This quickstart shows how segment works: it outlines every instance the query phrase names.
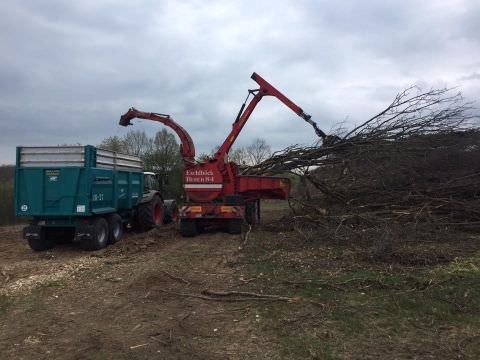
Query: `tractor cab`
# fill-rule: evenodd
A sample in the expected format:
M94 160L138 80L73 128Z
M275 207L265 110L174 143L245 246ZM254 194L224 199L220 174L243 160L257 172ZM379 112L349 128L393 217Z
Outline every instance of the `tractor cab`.
M160 191L162 186L161 182L159 181L160 179L159 175L152 172L147 171L143 173L143 192L156 191Z
M162 175L152 172L144 172L144 192L155 191L162 191L165 185L168 185L168 178L165 174L165 176L160 176Z
M156 174L152 172L144 172L144 192L155 191L160 191L161 186L160 185L159 178L158 174Z

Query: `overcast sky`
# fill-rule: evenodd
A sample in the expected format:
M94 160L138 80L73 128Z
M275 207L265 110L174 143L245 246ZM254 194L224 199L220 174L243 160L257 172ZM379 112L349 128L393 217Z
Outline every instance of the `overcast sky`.
M468 99L478 101L480 91L480 1L444 0L420 1L298 1L128 1L102 1L98 0L62 1L2 1L0 29L0 163L14 163L16 145L54 145L68 143L97 144L105 137L124 134L128 130L118 125L119 116L132 106L145 111L169 113L190 132L198 152L205 152L224 141L248 89L256 85L249 77L255 70L309 113L327 133L335 123L345 120L352 125L379 111L402 89L414 83L423 87L459 87ZM263 137L275 150L294 143L311 143L316 139L311 127L275 99L265 99L260 103L238 139L237 145L247 145L254 137ZM134 128L154 133L160 125L136 121Z

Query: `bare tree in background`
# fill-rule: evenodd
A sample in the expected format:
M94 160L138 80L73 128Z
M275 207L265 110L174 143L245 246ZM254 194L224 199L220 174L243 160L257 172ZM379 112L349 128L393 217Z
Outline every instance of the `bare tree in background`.
M250 157L245 147L237 147L230 150L228 156L229 161L233 161L235 163L239 165L250 165ZM209 154L205 153L202 153L197 156L197 161L203 162L208 160L209 158L213 158L217 151L219 150L220 146L216 146L211 150Z
M263 139L257 137L251 144L246 147L246 153L247 153L250 165L254 166L259 164L270 157L272 153L270 145Z
M98 146L99 148L112 151L119 152L126 152L125 141L124 139L118 136L112 136L104 139Z
M130 131L123 137L114 136L104 139L99 145L99 147L108 150L126 153L140 157L144 164L144 170L153 171L159 174L164 178L169 178L169 184L165 184L163 191L164 196L175 198L179 196L182 192L182 165L179 147L174 135L165 129L156 133L154 137L150 137L143 131Z
M175 168L178 167L181 162L181 157L179 149L179 145L176 140L174 135L163 128L162 130L158 131L152 141L151 149L144 158L146 167L162 174L166 174L170 172Z
M147 136L144 130L131 130L124 136L125 149L127 153L133 155L138 156L143 158L152 151L153 147L153 140Z
M239 165L247 166L252 166L257 165L263 161L269 158L272 154L270 145L263 139L258 138L253 140L251 144L246 147L236 147L230 150L228 156L229 160ZM202 153L197 157L197 161L203 162L210 158L213 158L217 151L219 150L220 146L215 146L210 152L210 154Z
M200 154L196 156L196 161L200 162L204 162L208 160L211 156L211 155L204 152L200 153Z
M240 147L230 151L229 155L229 159L239 165L247 165L249 162L249 155L245 147Z

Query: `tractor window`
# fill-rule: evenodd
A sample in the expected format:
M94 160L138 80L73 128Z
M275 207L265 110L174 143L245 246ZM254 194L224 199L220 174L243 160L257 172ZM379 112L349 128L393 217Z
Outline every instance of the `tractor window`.
M153 190L158 190L157 187L158 189L157 181L154 175L149 174L145 174L144 177L144 188L146 191Z

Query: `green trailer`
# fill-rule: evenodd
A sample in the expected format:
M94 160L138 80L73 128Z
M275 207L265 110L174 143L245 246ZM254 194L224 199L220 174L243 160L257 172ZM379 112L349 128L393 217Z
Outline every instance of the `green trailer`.
M24 236L32 249L39 251L52 248L57 240L71 240L80 241L85 250L97 250L122 239L124 226L128 226L140 231L147 231L168 221L176 219L176 204L173 200L164 201L161 194L158 178L154 173L144 173L141 159L137 157L101 149L89 145L83 146L29 147L17 147L15 182L15 210L17 216L26 216L32 219L29 225L24 228Z

